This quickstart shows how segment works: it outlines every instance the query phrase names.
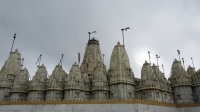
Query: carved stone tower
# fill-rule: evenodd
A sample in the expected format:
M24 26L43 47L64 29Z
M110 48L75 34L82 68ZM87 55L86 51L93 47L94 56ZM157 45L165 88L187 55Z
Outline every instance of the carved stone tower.
M87 75L81 75L81 72L77 64L75 63L72 67L69 74L65 79L65 86L64 90L65 88L64 99L67 100L73 100L88 99L89 97L89 88L86 86L87 81L89 81L89 78L87 78ZM84 82L85 80L86 82Z
M9 93L11 89L11 87L13 83L16 76L20 74L21 68L21 63L20 58L21 60L21 55L16 48L15 52L10 52L10 54L7 60L2 68L0 72L0 101L5 100L9 100Z
M192 90L194 94L193 93L194 97L194 101L196 102L199 102L200 104L200 79L199 81L200 77L200 68L196 73L195 70L193 67L189 66L187 72L190 73L191 79L192 77L192 81L193 87L192 85Z
M119 42L118 42L116 46L114 48L112 52L112 54L110 60L110 67L108 71L108 75L110 90L110 98L113 99L127 99L134 98L135 94L135 88L134 75L130 66L129 59L125 49L122 44L121 46Z
M194 102L193 97L193 95L191 85L192 85L191 78L187 73L182 66L180 61L177 61L176 58L172 65L171 70L171 75L169 79L171 83L171 87L173 88L175 101L177 104L184 103L192 103Z
M47 87L46 96L46 100L62 100L63 96L64 79L66 77L67 73L63 70L61 65L59 63L55 68L51 76L50 76L48 81L47 82Z
M102 56L100 48L99 41L97 39L93 38L89 40L86 47L84 56L82 64L80 68L81 69L81 73L83 74L87 74L89 78L89 86L91 91L88 97L91 98L101 98L99 99L103 98L103 95L99 96L97 95L101 93L96 92L98 93L95 92L98 84L95 82L93 82L99 80L97 79L95 79L95 75L99 74L96 72L99 68L99 64L100 62L103 69L104 70L100 72L105 74L101 76L105 76L106 68L102 61ZM105 88L103 87L101 94L103 94L103 92ZM100 83L103 80L99 79ZM108 95L107 91L105 94L107 93ZM103 86L102 84L101 86Z
M139 86L136 87L136 97L139 99L151 100L161 102L169 103L173 103L172 89L171 88L168 81L167 80L155 64L154 63L152 67L146 60L142 67L141 74L141 79L139 83Z
M89 77L90 81L94 80L93 79L95 69L98 68L98 63L103 63L102 60L102 56L99 45L99 41L97 39L91 38L93 39L89 40L85 50L85 52L82 64L80 68L82 73L87 73Z
M11 87L10 96L10 100L15 101L19 101L26 100L26 94L28 90L29 80L29 74L27 69L25 68L22 70L21 70L20 74L15 77L15 80L13 86Z
M190 77L194 75L196 72L194 67L191 67L189 64L189 67L187 69L187 73Z
M109 89L108 82L106 74L106 70L103 68L103 64L101 63L99 63L99 65L94 72L94 76L92 82L92 98L95 99L108 99L109 97L108 98L109 94Z
M45 94L47 79L47 74L48 74L45 66L42 63L42 66L38 66L38 69L35 75L30 82L28 91L28 95L27 100L41 100L41 101L45 99Z
M165 78L164 73L163 73L159 70L159 66L156 66L154 63L152 67L155 75L155 77L152 77L152 80L153 84L157 86L155 89L154 93L156 97L154 98L158 100L156 101L159 101L167 103L174 103L173 100L173 93L168 80ZM159 97L158 99L157 95L158 93Z

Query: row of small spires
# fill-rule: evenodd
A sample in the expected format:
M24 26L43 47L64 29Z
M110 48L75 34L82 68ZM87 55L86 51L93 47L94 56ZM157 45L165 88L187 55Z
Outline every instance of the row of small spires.
M123 46L125 46L124 43L124 31L123 33L124 29L126 32L129 28L130 30L130 27L125 27L127 28L123 28L121 29L123 38ZM180 50L177 50L179 58L179 61L182 63L180 64L184 63L183 64L185 70L184 59L185 58L182 58L182 62L181 62L180 55ZM12 53L12 48L13 48L14 42L16 38L16 33L14 33L12 47L11 46L11 51ZM36 65L39 61L39 67L40 65L42 55L41 53L36 63ZM60 63L62 67L62 63L64 54L61 54L61 56ZM158 59L159 58L161 57L156 54L157 64L159 70ZM90 35L93 33L97 33L97 31L92 31L94 32L88 32L89 36L89 41L90 39ZM151 56L150 55L150 51L148 51L149 58L149 62L151 66L151 59L150 61ZM18 59L22 61L21 64L21 66L23 66L24 58L20 58L22 59ZM78 53L78 61L80 64L80 53ZM194 67L193 59L191 56L192 65L193 63L193 69ZM162 63L163 75L164 73L164 66ZM104 55L106 54L102 54L103 56L103 61L104 59ZM96 40L94 38L94 36L92 40Z
M184 63L183 64L185 70L184 59L185 58L182 58L182 62L181 62L180 55L180 50L177 50L179 58L179 61L182 63L180 64ZM149 58L149 62L151 66L151 59L150 61L151 56L150 55L150 51L148 51ZM159 58L161 57L156 54L157 64L158 68L159 67L158 62L158 58ZM193 63L193 69L194 67L193 58L191 56L192 65ZM163 74L164 72L164 67L162 63Z

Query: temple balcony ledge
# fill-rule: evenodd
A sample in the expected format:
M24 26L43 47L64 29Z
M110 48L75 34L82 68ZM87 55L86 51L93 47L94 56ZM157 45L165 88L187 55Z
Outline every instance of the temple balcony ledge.
M111 85L120 83L124 83L128 84L136 86L134 85L136 85L134 81L127 81L121 80L117 80L115 81L111 81L107 84Z
M184 86L192 86L192 84L173 84L175 85L171 85L171 87Z
M137 89L137 87L135 91L147 90L151 89L149 90L154 89L155 89L168 92L173 93L175 92L169 90L163 89L153 87L149 87L147 88L143 88Z
M62 91L64 89L60 88L47 88L46 91L54 90L58 90Z

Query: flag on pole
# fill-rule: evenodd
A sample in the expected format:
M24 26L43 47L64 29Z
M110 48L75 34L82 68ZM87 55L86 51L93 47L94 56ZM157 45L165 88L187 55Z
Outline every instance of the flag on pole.
M97 31L92 31L94 32L88 32L88 34L97 33Z
M181 51L177 50L178 54L180 54L180 52Z
M80 53L78 53L78 63L80 63Z
M14 37L12 38L16 38L16 33L14 33Z
M38 62L40 58L40 56L35 64L35 66Z
M60 64L62 62L64 54L60 54L62 55L60 60Z
M35 66L37 64L40 59L41 61L41 57L42 55L41 53L36 63L35 62Z
M98 33L95 31L91 32L94 33Z
M128 27L124 29L126 30L124 31L126 31L131 28L129 27Z

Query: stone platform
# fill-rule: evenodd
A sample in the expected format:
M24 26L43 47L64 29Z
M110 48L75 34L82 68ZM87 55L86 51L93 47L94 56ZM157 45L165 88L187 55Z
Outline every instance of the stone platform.
M53 105L1 105L0 108L0 112L188 112L184 110L196 110L192 108L191 109L187 109L183 108L184 109L178 109L174 107L168 107L151 105L137 104L59 104L55 105L51 104ZM190 112L200 112L198 111L187 111ZM181 111L178 111L179 110Z

